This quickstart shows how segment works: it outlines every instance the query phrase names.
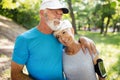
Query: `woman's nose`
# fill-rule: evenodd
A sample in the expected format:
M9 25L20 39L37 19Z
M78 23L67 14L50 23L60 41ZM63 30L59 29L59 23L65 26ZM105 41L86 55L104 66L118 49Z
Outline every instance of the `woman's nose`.
M65 38L62 36L61 40L64 41L65 41Z

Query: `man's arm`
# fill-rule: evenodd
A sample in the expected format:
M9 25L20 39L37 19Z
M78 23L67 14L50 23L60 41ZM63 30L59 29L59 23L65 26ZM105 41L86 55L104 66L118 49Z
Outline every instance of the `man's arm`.
M11 80L34 80L27 75L23 73L23 69L24 65L20 65L12 61L11 64Z
M89 50L90 54L96 54L97 51L96 48L94 41L86 37L80 37L78 41L81 43L81 46L84 53L86 53L86 49L85 51L86 48Z

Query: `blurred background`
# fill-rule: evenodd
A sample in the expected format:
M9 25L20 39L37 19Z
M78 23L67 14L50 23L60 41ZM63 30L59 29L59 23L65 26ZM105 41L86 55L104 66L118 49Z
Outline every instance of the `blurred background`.
M62 4L63 4L68 7L70 11L69 14L65 14L63 17L63 19L69 19L71 22L75 31L75 38L77 39L81 36L86 36L90 38L95 41L96 46L99 51L101 57L103 58L105 67L108 75L106 80L120 80L120 0L61 0ZM10 77L10 63L15 40L18 35L25 31L34 27L38 24L39 24L39 7L41 3L41 0L0 0L0 80L11 80ZM65 1L64 3L62 2Z

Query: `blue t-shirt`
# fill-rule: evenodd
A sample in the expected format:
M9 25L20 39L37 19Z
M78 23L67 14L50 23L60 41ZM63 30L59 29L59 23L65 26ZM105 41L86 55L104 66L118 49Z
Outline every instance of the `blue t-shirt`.
M38 27L36 27L22 34L17 37L16 42L14 48L12 60L17 63L19 64L26 65L28 71L30 76L34 78L36 80L64 80L63 76L62 65L62 53L63 45L52 35L54 34L45 34L40 32L37 28Z

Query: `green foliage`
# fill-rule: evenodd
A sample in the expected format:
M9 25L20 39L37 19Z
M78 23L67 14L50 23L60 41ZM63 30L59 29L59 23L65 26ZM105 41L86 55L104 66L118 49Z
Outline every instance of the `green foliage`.
M116 2L111 2L111 7L114 8L116 7Z
M120 0L116 0L119 2L120 2Z
M105 4L104 6L103 4L102 10L104 18L105 17L109 16L110 18L114 13L115 15L115 7L117 6L113 5L115 6L111 6L111 4Z
M104 29L106 34L107 32L108 27L112 26L113 24L113 27L115 23L114 23L112 19L113 19L113 15L114 17L114 22L115 20L116 22L115 17L114 15L118 14L117 15L119 14L115 12L119 11L116 9L117 5L117 2L116 1L106 0L101 0L101 2L97 4L93 13L94 17L96 20L96 21L95 25L101 28L101 32L99 33L104 33Z
M29 11L24 10L26 11L22 10L24 11L19 11L19 13L15 16L18 17L14 20L20 24L22 24L25 28L29 29L35 26L39 23L39 13L32 11L34 10L27 10Z
M7 17L11 18L16 22L19 24L23 25L25 28L29 29L35 26L39 23L39 6L40 2L41 1L37 0L32 1L34 0L30 1L32 0L2 0L2 2L0 4L0 14Z
M16 3L13 3L13 0L2 0L1 3L3 9L15 9L17 7Z

